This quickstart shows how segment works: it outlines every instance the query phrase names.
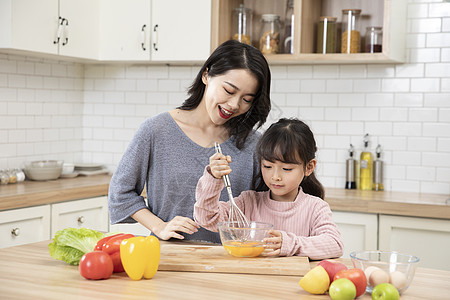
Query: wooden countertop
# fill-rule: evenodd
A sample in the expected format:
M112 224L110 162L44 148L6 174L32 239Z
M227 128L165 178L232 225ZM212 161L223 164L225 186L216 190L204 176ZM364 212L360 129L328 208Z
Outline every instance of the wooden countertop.
M0 249L0 294L3 299L96 299L244 299L330 299L329 295L310 295L298 286L299 276L263 275L237 274L159 271L152 279L146 280L133 281L124 273L117 273L107 280L86 280L79 274L78 267L71 266L61 261L52 259L48 251L48 241L31 244ZM401 300L424 299L447 299L450 294L450 271L443 271L418 267L410 288L401 296ZM363 300L371 299L370 294L364 294L359 299ZM351 267L350 260L339 260ZM318 262L312 262L311 267L315 266Z
M450 220L450 195L438 194L412 193L398 192L349 190L333 188L326 188L326 195L325 200L329 203L332 210L339 211L386 214L421 217L446 219ZM35 181L27 181L20 183L0 186L0 210L4 210L46 204L79 199L107 195L111 175L96 175L94 176L80 176L70 179L61 179L43 182Z

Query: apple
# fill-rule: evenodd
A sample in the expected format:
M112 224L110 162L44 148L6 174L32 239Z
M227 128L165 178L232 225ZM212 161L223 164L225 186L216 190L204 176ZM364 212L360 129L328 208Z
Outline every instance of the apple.
M341 270L344 270L349 269L343 263L328 261L330 260L324 260L317 264L321 266L325 269L329 276L330 282L331 284L333 280L335 275L335 274Z
M342 270L337 273L334 277L334 280L341 278L346 278L352 281L356 288L356 297L358 297L364 293L366 289L367 285L367 279L365 275L364 271L358 268L354 268L352 269Z
M373 300L399 300L400 296L398 291L392 284L386 283L382 283L378 285L373 288L372 295L371 295Z
M329 288L329 294L332 300L351 300L355 299L356 295L356 288L352 281L346 278L340 278L332 282Z
M299 285L306 291L312 294L324 294L328 290L330 283L329 279L328 274L322 266L316 266L305 274L299 281Z

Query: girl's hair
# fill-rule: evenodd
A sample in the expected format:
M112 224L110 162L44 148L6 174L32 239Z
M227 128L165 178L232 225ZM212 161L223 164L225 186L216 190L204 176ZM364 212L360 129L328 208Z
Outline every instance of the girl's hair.
M258 89L251 106L247 113L231 119L224 124L230 136L236 136L236 145L238 149L242 148L248 135L257 123L257 129L264 124L271 109L270 96L270 91L271 73L267 62L262 53L255 47L234 40L230 40L220 45L210 56L206 61L198 73L193 83L188 90L188 97L178 109L187 110L195 109L200 103L203 97L205 90L205 86L202 80L203 73L206 71L208 76L213 77L222 75L231 70L240 69L249 70L257 78L258 84Z
M271 125L262 136L257 145L257 152L260 160L264 159L271 162L278 161L296 164L303 163L305 169L308 162L315 158L315 154L317 150L316 144L313 133L305 123L295 118L287 119L283 118ZM324 199L324 189L322 185L316 177L313 171L309 176L305 176L300 185L305 193L313 195ZM257 178L253 181L256 182L259 180L258 191L269 190L262 178L261 171Z

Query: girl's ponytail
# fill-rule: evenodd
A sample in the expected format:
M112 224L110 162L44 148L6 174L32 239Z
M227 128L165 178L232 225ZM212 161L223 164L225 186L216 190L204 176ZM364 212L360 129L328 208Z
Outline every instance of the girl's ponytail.
M322 185L316 177L314 172L312 172L309 176L305 177L300 185L302 188L304 193L308 194L324 199L325 195L325 193L324 189Z

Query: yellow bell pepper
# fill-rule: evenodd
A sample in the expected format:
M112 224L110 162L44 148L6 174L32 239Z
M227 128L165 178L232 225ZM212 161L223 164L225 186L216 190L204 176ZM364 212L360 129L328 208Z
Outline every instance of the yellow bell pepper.
M146 280L152 278L156 273L158 269L160 257L160 244L158 239L154 236L142 237L144 236L139 236L123 240L120 246L120 255L123 266L128 276L133 280L140 280L143 276Z

